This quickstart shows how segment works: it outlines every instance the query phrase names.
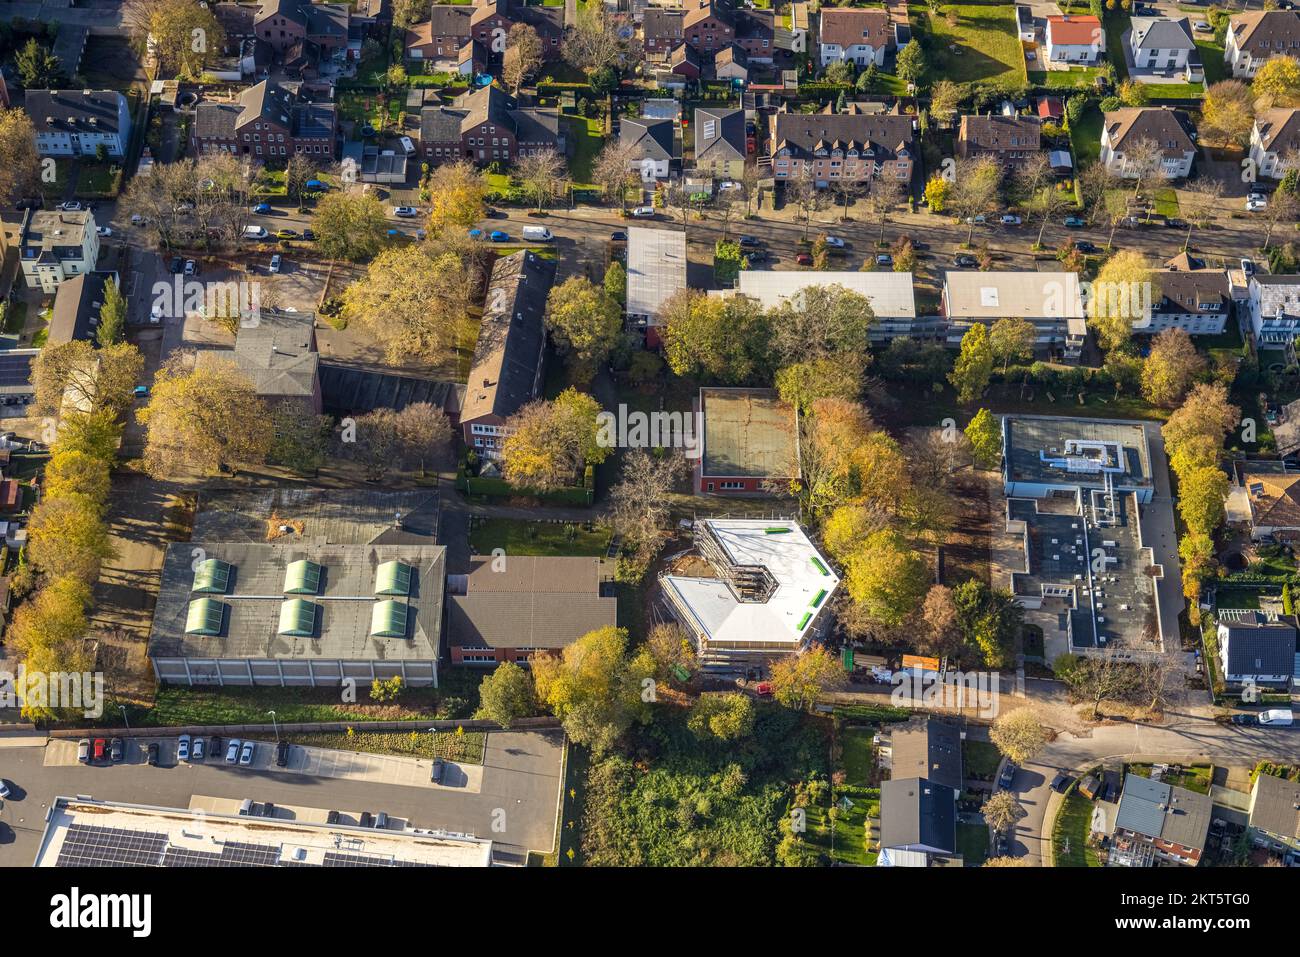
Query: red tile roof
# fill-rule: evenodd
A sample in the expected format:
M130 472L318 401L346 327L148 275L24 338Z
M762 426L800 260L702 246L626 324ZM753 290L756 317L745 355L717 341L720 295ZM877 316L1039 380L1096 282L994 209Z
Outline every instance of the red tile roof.
M1090 45L1104 37L1100 21L1096 16L1087 15L1083 16L1048 16L1048 34L1053 44L1072 45Z

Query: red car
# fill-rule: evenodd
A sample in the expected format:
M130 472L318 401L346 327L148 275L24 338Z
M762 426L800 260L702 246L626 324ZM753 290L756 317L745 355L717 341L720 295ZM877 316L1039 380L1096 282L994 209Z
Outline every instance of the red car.
M755 693L761 697L768 697L772 695L773 691L772 686L770 682L759 682L755 688Z
M813 260L812 256L806 253L801 253L796 256L795 261L797 265L804 266L813 266Z
M103 760L106 755L106 739L98 738L93 741L93 760L98 761Z

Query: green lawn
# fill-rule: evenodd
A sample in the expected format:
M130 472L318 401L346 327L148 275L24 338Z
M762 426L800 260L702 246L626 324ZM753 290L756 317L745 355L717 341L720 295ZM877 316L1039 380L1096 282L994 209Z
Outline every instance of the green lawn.
M21 300L15 300L4 307L3 333L10 335L19 335L23 330L27 315L27 303Z
M1168 218L1176 218L1179 213L1179 206L1176 191L1173 187L1163 187L1155 190L1153 195L1155 212Z
M928 13L931 34L935 37L934 49L941 54L939 63L932 66L933 75L961 83L981 81L1003 81L1018 83L1026 80L1025 63L1018 34L1014 5L1008 4L951 4L942 6L938 15ZM950 26L946 18L949 12L956 12L956 24Z
M589 531L579 524L559 522L532 522L510 519L488 519L476 523L470 531L470 545L475 554L490 555L495 548L503 549L506 555L531 555L604 556L610 539L610 530L598 526Z
M1182 771L1176 774L1166 772L1162 777L1162 781L1172 786L1181 787L1199 794L1208 795L1212 784L1213 767L1209 765L1183 766ZM1131 764L1127 766L1127 771L1142 777L1151 778L1151 763Z
M1227 76L1224 60L1224 45L1211 39L1204 40L1196 38L1195 43L1200 53L1204 70L1206 84L1212 84L1221 80Z
M78 173L75 195L84 198L108 198L116 195L121 184L121 167L111 162L102 163L82 160Z
M1259 592L1255 589L1219 587L1216 591L1216 607L1220 609L1244 609L1255 610L1260 609Z
M1076 89L1091 90L1095 88L1095 79L1099 72L1095 67L1075 67L1067 70L1032 71L1028 75L1029 82L1033 85L1056 90L1072 90Z
M573 144L573 150L570 161L570 175L575 189L592 189L591 174L592 164L605 142L602 121L578 116L567 116L563 118L569 123L569 136Z
M482 732L392 732L369 732L355 729L350 733L292 733L284 736L293 742L303 746L364 753L372 753L433 759L438 757L464 764L482 765L486 735Z
M963 761L966 774L971 777L984 778L990 778L995 775L999 764L1001 756L996 746L988 742L968 740L963 743Z
M1087 845L1091 825L1093 804L1072 788L1066 796L1054 823L1052 836L1055 867L1101 867L1096 849Z
M871 815L879 815L879 789L845 787L834 789L836 803L845 798L852 803L851 807L838 806L832 843L830 815L826 807L808 807L808 841L829 856L833 856L834 862L862 866L874 866L878 855L867 847L866 822Z
M873 728L865 727L849 727L844 729L842 745L842 762L848 784L861 787L869 786L875 765L873 739L875 732Z
M987 824L980 824L958 823L956 827L956 838L957 850L963 857L964 866L971 867L982 866L988 855L989 837Z
M1070 135L1076 162L1076 170L1081 170L1099 159L1100 141L1104 118L1095 101L1091 101L1086 105L1078 122L1071 125Z

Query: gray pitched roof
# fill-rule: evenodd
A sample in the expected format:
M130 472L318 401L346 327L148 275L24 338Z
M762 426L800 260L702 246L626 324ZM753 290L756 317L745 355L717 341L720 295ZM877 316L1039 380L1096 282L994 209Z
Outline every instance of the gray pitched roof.
M746 145L744 111L740 109L712 109L698 108L695 113L695 151L696 163L739 159L744 160L746 153Z
M555 278L557 265L554 260L544 259L527 249L496 261L487 291L486 304L468 382L465 404L461 414L462 423L490 414L507 418L536 397L534 390L541 353L545 340L544 317L548 295Z
M893 777L923 777L958 791L962 785L962 755L960 729L957 725L938 719L925 719L890 732L891 758L891 773Z
M1149 140L1159 147L1164 156L1181 159L1185 153L1194 152L1196 147L1189 133L1191 123L1184 112L1167 107L1125 107L1104 114L1104 124L1109 135L1112 148L1122 152L1126 144Z
M1153 311L1157 313L1220 314L1226 315L1230 289L1227 273L1223 270L1186 271L1168 270L1159 272L1161 301L1155 304ZM1202 306L1218 306L1207 309Z
M66 280L59 285L55 298L48 329L47 343L51 345L77 340L94 340L95 331L92 320L97 323L104 296L104 286L106 282L116 282L116 274L111 272L95 271L81 274Z
M648 39L681 39L683 35L684 12L680 10L668 10L652 7L645 11L642 27L644 36Z
M257 119L273 122L288 128L292 127L293 94L286 88L269 80L265 80L244 91L240 99L242 111L238 121L239 126Z
M1116 827L1149 837L1201 851L1204 847L1211 817L1212 801L1208 796L1129 773L1126 777L1116 819Z
M1300 838L1300 783L1261 772L1256 778L1252 791L1252 801L1249 820L1250 825L1273 834L1291 838Z
M470 23L474 8L466 5L443 4L433 3L431 9L431 14L428 24L431 36L467 37L471 35Z
M949 787L921 778L904 778L885 781L881 788L881 813L880 844L882 848L910 847L920 845L951 853L956 851L956 792Z
M877 161L897 155L900 150L913 151L914 135L911 116L896 114L830 114L826 113L812 114L779 113L774 116L773 149L788 148L793 156L811 156L819 146L830 150L837 145L846 149L871 150Z
M624 118L621 123L620 138L621 144L634 146L637 150L636 159L649 158L659 160L671 160L674 156L674 131L672 121L660 119L632 118Z
M473 556L470 560L465 593L448 596L448 644L468 648L563 648L591 630L616 624L617 598L601 595L602 563L598 557L511 557L502 570L491 557Z
M26 93L25 110L37 128L61 132L95 131L101 133L119 133L120 109L125 100L122 94L111 90L92 91L76 90L31 90Z
M461 136L461 123L464 115L457 110L441 105L423 107L420 112L420 139L423 144L442 143L459 143Z
M310 313L291 313L273 309L261 309L258 323L241 324L233 351L217 349L200 352L199 362L231 361L253 384L258 395L270 398L306 398L315 394L319 359L314 336L314 316Z
M1226 642L1227 673L1235 675L1289 675L1293 672L1297 638L1297 630L1291 623L1253 611L1245 610L1240 612L1220 613L1219 624L1227 631L1221 642Z
M1132 18L1133 44L1140 49L1173 49L1194 50L1195 46L1187 19L1183 17L1178 19L1158 18Z
M236 135L236 128L243 109L239 104L204 101L198 104L195 111L195 135L201 139L205 138L234 139Z

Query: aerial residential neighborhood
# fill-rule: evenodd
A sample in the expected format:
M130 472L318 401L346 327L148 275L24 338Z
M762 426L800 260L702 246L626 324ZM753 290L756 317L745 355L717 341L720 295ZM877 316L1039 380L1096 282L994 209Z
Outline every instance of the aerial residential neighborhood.
M1267 868L1300 866L1300 739L1293 708L1300 666L1300 11L1291 0L982 2L831 0L12 0L0 10L0 865L13 868L383 866L502 868L864 868L883 885L902 868L995 869L976 896L1033 869L1105 868L1102 884L1139 895L1166 892L1151 869L1173 867L1216 890L1272 885ZM1238 903L1202 917L1236 929L1256 911Z

